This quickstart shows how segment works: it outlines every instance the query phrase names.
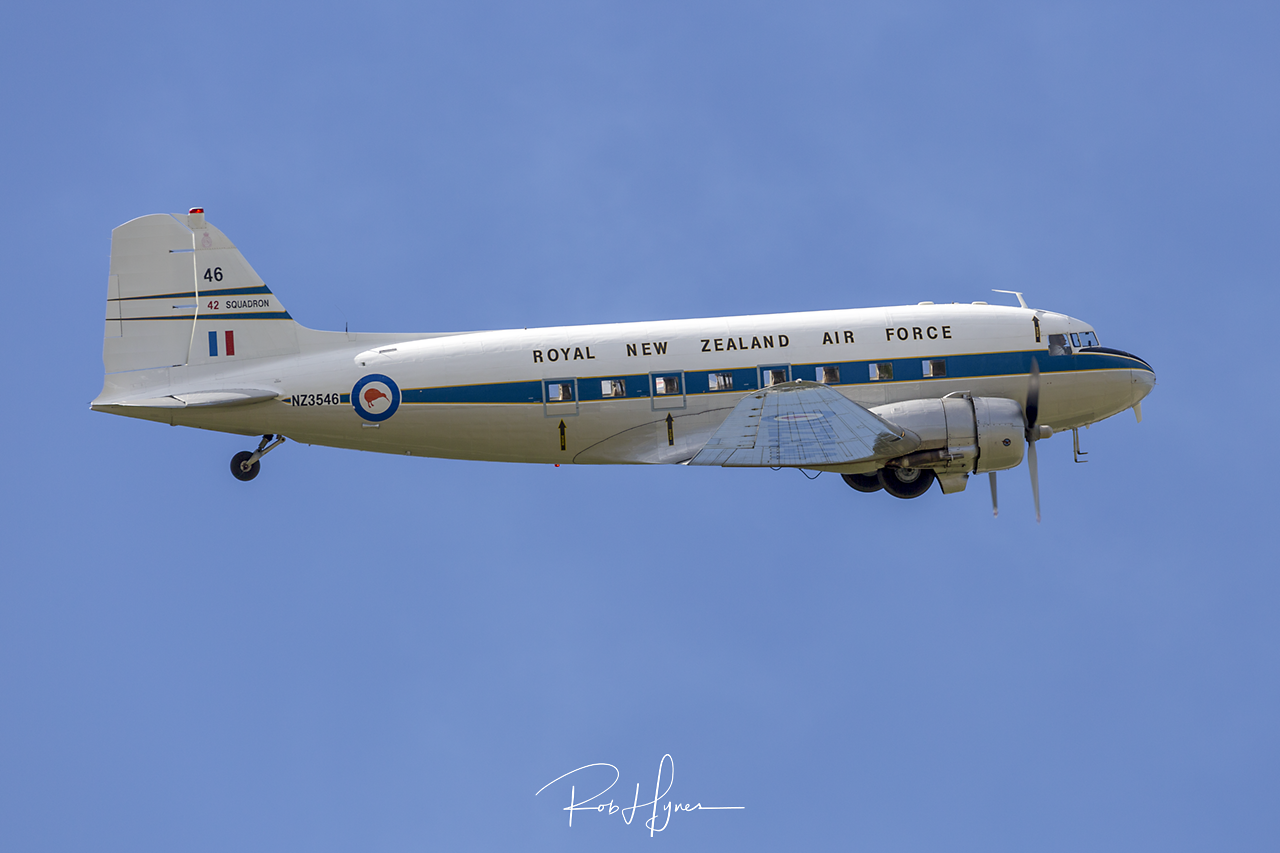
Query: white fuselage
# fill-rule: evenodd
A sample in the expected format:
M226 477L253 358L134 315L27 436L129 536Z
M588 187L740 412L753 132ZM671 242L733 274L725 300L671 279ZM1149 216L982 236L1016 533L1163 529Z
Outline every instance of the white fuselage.
M211 387L270 389L278 398L242 406L156 410L107 405L98 407L125 415L242 434L279 434L304 443L413 455L536 463L666 463L688 461L747 392L794 378L826 383L865 408L962 392L1024 401L1032 356L1042 372L1039 422L1059 430L1090 424L1136 405L1149 392L1155 376L1140 358L1050 348L1050 337L1092 332L1087 324L1053 312L980 304L922 305L917 306L464 333L438 336L352 335L298 329L299 354L172 368L170 393ZM375 421L351 401L352 391L389 386L366 384L369 376L389 378L401 396L392 415ZM375 392L372 407L387 405L386 394Z

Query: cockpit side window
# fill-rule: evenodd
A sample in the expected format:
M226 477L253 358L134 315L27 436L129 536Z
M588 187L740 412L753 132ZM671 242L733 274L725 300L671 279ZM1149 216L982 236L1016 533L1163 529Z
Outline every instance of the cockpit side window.
M1097 338L1093 331L1084 331L1078 334L1080 341L1079 346L1084 347L1093 347L1098 346Z
M1053 356L1058 355L1070 355L1072 350L1065 334L1049 334L1049 355Z

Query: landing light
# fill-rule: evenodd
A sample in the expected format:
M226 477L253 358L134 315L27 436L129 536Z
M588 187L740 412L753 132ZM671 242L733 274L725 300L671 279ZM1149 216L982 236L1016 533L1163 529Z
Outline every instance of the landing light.
M204 209L202 208L189 208L189 214L204 214Z

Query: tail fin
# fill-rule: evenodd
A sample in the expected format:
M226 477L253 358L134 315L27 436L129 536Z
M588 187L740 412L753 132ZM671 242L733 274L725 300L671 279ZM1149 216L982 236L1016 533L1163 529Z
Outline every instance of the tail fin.
M142 377L113 382L112 374L298 353L297 324L231 242L217 228L205 222L202 208L187 214L158 214L139 217L113 230L103 355L107 384L122 389L155 384L156 380L140 381Z

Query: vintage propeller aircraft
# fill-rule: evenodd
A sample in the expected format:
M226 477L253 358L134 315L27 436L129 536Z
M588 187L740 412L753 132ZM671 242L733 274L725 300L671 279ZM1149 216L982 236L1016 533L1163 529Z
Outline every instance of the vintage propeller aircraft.
M1018 467L1026 454L1039 518L1036 443L1056 432L1077 429L1131 408L1141 421L1140 403L1156 382L1152 367L1139 357L1099 345L1093 327L1067 315L1020 306L921 303L915 306L462 333L380 334L315 331L297 324L229 240L195 208L187 214L144 215L113 230L104 343L105 382L92 410L261 438L256 449L235 454L231 474L247 482L258 475L262 457L286 441L409 455L531 463L652 464L803 469L838 473L855 490L917 498L936 481L944 494L964 490L969 474L990 473L993 511L997 511L995 472Z

